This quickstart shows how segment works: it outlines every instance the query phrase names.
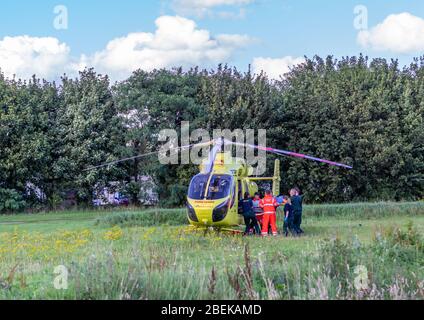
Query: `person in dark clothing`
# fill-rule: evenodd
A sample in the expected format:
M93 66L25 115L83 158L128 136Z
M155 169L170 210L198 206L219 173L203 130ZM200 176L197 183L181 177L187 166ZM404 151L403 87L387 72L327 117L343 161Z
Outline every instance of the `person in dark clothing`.
M299 195L299 189L295 188L294 188L290 190L291 201L293 209L293 227L295 231L299 234L303 233L305 232L301 229L302 217L302 200L303 202L302 196Z
M253 209L253 202L248 192L246 192L243 199L241 199L239 205L242 209L242 211L244 218L246 227L244 235L248 235L249 234L251 229L254 229L255 233L260 236L261 232L258 222L256 218L256 215Z
M287 237L289 232L293 235L293 236L297 234L294 229L293 224L293 217L294 219L293 209L290 198L288 196L284 196L283 199L284 209L284 220L283 231L285 236Z
M303 195L300 195L300 189L296 187L295 186L296 194L299 198L300 196L300 212L298 224L298 228L301 234L305 232L301 229L302 220L303 206Z

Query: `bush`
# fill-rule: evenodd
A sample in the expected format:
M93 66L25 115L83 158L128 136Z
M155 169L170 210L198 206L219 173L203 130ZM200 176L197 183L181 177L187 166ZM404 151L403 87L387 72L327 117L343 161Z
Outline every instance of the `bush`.
M8 212L13 212L21 210L25 208L26 207L26 203L23 199L22 195L20 193L13 189L4 189L0 188L0 211L1 213Z

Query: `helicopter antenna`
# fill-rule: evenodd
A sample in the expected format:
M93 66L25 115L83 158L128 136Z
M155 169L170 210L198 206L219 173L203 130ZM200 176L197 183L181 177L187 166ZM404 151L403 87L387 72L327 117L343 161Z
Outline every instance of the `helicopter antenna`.
M313 156L292 152L290 151L261 146L234 142L225 139L224 143L229 144L248 147L272 153L279 155L294 157L306 159L311 160L317 162L325 163L332 166L342 167L348 169L352 169L353 167L345 164L332 161L325 159L318 158Z

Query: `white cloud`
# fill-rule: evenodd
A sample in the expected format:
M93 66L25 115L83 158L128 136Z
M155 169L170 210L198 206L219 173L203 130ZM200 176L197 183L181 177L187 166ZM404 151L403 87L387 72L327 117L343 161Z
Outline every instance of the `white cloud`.
M220 34L215 37L219 42L222 46L237 48L246 46L257 40L251 37L246 35L232 34Z
M66 71L68 67L70 48L64 43L60 43L58 39L50 37L32 37L24 35L25 36L5 37L0 41L0 67L1 71L6 77L11 78L15 75L25 79L29 78L34 74L41 78L49 78L53 76L57 76Z
M213 37L208 30L198 28L193 20L177 16L161 16L156 21L156 30L152 33L143 32L131 33L125 36L111 40L104 49L94 53L84 54L79 57L71 57L69 46L52 37L44 37L40 38L27 36L7 37L0 41L0 68L7 78L11 78L15 75L19 78L29 79L34 73L38 77L51 80L58 79L64 72L71 76L76 76L77 71L82 70L86 67L94 67L99 73L108 74L112 80L121 80L127 77L138 68L148 71L161 68L186 67L198 66L207 68L214 66L219 63L228 62L236 51L250 44L255 40L246 35L234 34L219 34Z
M406 13L394 14L390 15L381 23L369 30L363 30L359 32L357 39L358 43L363 47L381 51L390 51L398 53L422 53L424 50L424 19L405 12Z
M285 74L290 71L290 68L301 63L305 62L305 58L299 57L287 56L282 58L266 58L260 57L254 58L252 65L254 73L258 74L262 71L267 74L268 78L275 80L279 80Z
M197 65L205 67L228 61L234 51L249 44L253 39L245 35L231 34L223 34L213 37L208 30L198 29L194 21L178 16L161 16L156 21L157 30L153 33L131 33L124 37L114 39L108 43L105 49L90 56L82 56L80 66L92 66L98 71L111 75L112 79L123 79L137 69L149 70L179 66L188 67Z
M254 0L176 0L179 2L186 5L186 6L199 7L205 7L209 8L218 6L227 5L240 5L247 4L253 1Z
M199 17L210 16L214 14L214 9L220 7L218 8L227 7L238 7L240 12L236 13L231 11L220 11L216 14L222 18L240 18L244 17L245 13L243 6L248 5L256 0L173 0L172 5L173 9L179 14L184 15L193 15Z

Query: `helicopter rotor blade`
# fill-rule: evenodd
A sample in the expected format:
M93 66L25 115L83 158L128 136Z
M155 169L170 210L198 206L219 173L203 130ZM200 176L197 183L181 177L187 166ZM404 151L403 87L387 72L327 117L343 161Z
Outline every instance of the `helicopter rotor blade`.
M141 154L136 156L125 158L109 162L104 163L99 165L90 167L83 170L84 171L89 171L100 168L108 166L113 165L124 162L141 158L149 156L157 153L157 151L153 152L150 152L145 154Z
M95 166L90 167L83 170L84 171L90 171L96 169L113 165L128 161L146 157L159 153L159 151L155 151L151 152L130 157L116 160L108 162ZM170 151L177 150L190 149L194 147L206 146L214 144L214 140L209 141L209 142L193 144L169 149Z
M222 145L230 144L231 145L242 146L260 150L272 153L279 155L288 156L306 159L314 161L328 164L332 166L336 166L351 169L354 167L345 164L323 159L308 155L274 148L255 145L242 143L233 142L229 140L225 139L219 139L217 140L212 140L208 142L194 144L168 149L171 150L179 150L190 149L194 147L198 147L212 145L214 146L211 151L209 157L208 164L212 165L217 152L221 149ZM146 157L159 153L159 151L155 151L147 153L138 155L126 158L116 160L108 162L95 166L90 167L83 170L84 171L88 171L100 168L117 164L124 162Z
M268 152L280 155L288 156L306 159L311 160L317 162L325 163L332 166L342 167L348 169L352 169L353 167L345 164L332 161L325 159L323 159L308 155L305 154L297 153L285 150L277 149L269 147L265 147L256 145L233 142L228 140L224 140L225 144L229 144L243 146Z

